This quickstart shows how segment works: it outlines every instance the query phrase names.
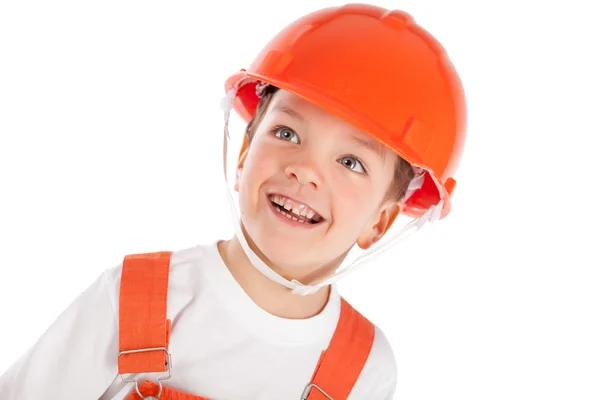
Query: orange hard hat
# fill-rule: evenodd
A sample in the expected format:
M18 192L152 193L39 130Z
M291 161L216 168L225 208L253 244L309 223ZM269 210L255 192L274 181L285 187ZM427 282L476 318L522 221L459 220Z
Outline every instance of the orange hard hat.
M444 218L450 211L450 196L456 183L453 178L464 147L466 124L466 107L462 84L443 47L426 31L415 23L411 16L401 11L391 11L371 5L352 4L319 10L296 20L276 35L264 48L249 67L229 77L225 85L226 91L238 90L233 105L237 113L247 122L254 116L259 100L256 90L256 83L264 82L293 93L345 120L380 142L414 166L426 170L424 183L405 202L402 213L414 217L419 217L443 200L440 218Z

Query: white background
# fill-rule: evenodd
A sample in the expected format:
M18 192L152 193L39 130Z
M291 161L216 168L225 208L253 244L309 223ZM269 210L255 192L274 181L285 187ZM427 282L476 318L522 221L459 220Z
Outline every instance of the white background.
M598 17L585 2L456 1L379 1L380 6L405 9L443 42L463 79L469 106L469 130L450 217L420 233L341 283L343 294L386 332L397 356L399 371L398 399L600 399L600 274L598 201L600 116ZM228 237L232 233L221 183L222 116L219 106L226 76L248 65L270 37L296 17L339 1L254 2L155 2L2 1L0 9L0 374L31 346L65 307L105 269L116 265L127 253L179 249Z

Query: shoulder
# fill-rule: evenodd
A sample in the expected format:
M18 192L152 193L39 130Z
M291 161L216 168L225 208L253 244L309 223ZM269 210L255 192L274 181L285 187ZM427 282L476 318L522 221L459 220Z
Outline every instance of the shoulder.
M202 245L176 250L161 250L171 252L170 260L169 277L169 282L177 282L181 280L190 282L187 278L195 275L198 267L203 264L210 261L215 256L216 248L213 243L208 245ZM123 265L123 260L116 265L104 271L103 277L108 285L112 287L120 285L121 276ZM151 254L159 251L149 251L147 254Z
M398 377L398 370L395 355L392 347L388 339L380 327L371 323L374 329L374 336L372 346L367 360L351 394L350 399L361 399L365 398L387 400L393 399L396 388Z
M168 318L172 318L177 315L182 308L191 301L195 294L201 291L206 282L198 272L206 264L212 262L218 253L215 244L205 244L187 248L172 250L161 250L171 252L170 259L168 293ZM101 278L108 293L115 315L118 316L119 306L119 297L121 281L121 276L123 268L123 260L118 264L104 271ZM158 250L146 252L149 253L158 252Z

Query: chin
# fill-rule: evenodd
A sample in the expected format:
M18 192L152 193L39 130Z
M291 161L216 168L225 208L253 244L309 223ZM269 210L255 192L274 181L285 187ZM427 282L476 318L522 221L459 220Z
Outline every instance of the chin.
M283 237L275 238L271 235L257 235L256 240L253 241L259 253L263 255L266 262L275 267L282 268L299 268L303 265L311 264L309 256L311 248L314 249L314 246L304 245L292 240Z
M331 243L325 244L327 240L326 235L328 228L327 222L311 226L299 226L282 219L267 206L254 208L242 203L242 227L249 245L254 252L268 265L281 275L289 279L310 274L324 265L336 263L339 259L344 257L349 246Z

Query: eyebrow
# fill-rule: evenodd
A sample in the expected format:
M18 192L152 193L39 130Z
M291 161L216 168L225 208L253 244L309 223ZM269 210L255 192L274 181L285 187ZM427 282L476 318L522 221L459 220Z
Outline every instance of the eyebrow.
M304 121L305 119L302 115L293 109L288 106L284 104L277 104L274 108L274 110L285 113L294 118Z
M378 142L374 140L370 139L363 139L356 136L352 136L353 141L354 141L360 146L376 153L381 159L385 159L386 154L382 145ZM292 117L297 119L301 121L305 121L305 118L299 113L290 107L282 103L280 103L274 106L274 110L287 114Z
M383 146L378 142L374 140L370 140L362 139L358 137L354 136L352 136L353 141L355 142L362 147L363 147L378 154L378 155L381 159L385 159L385 154Z

